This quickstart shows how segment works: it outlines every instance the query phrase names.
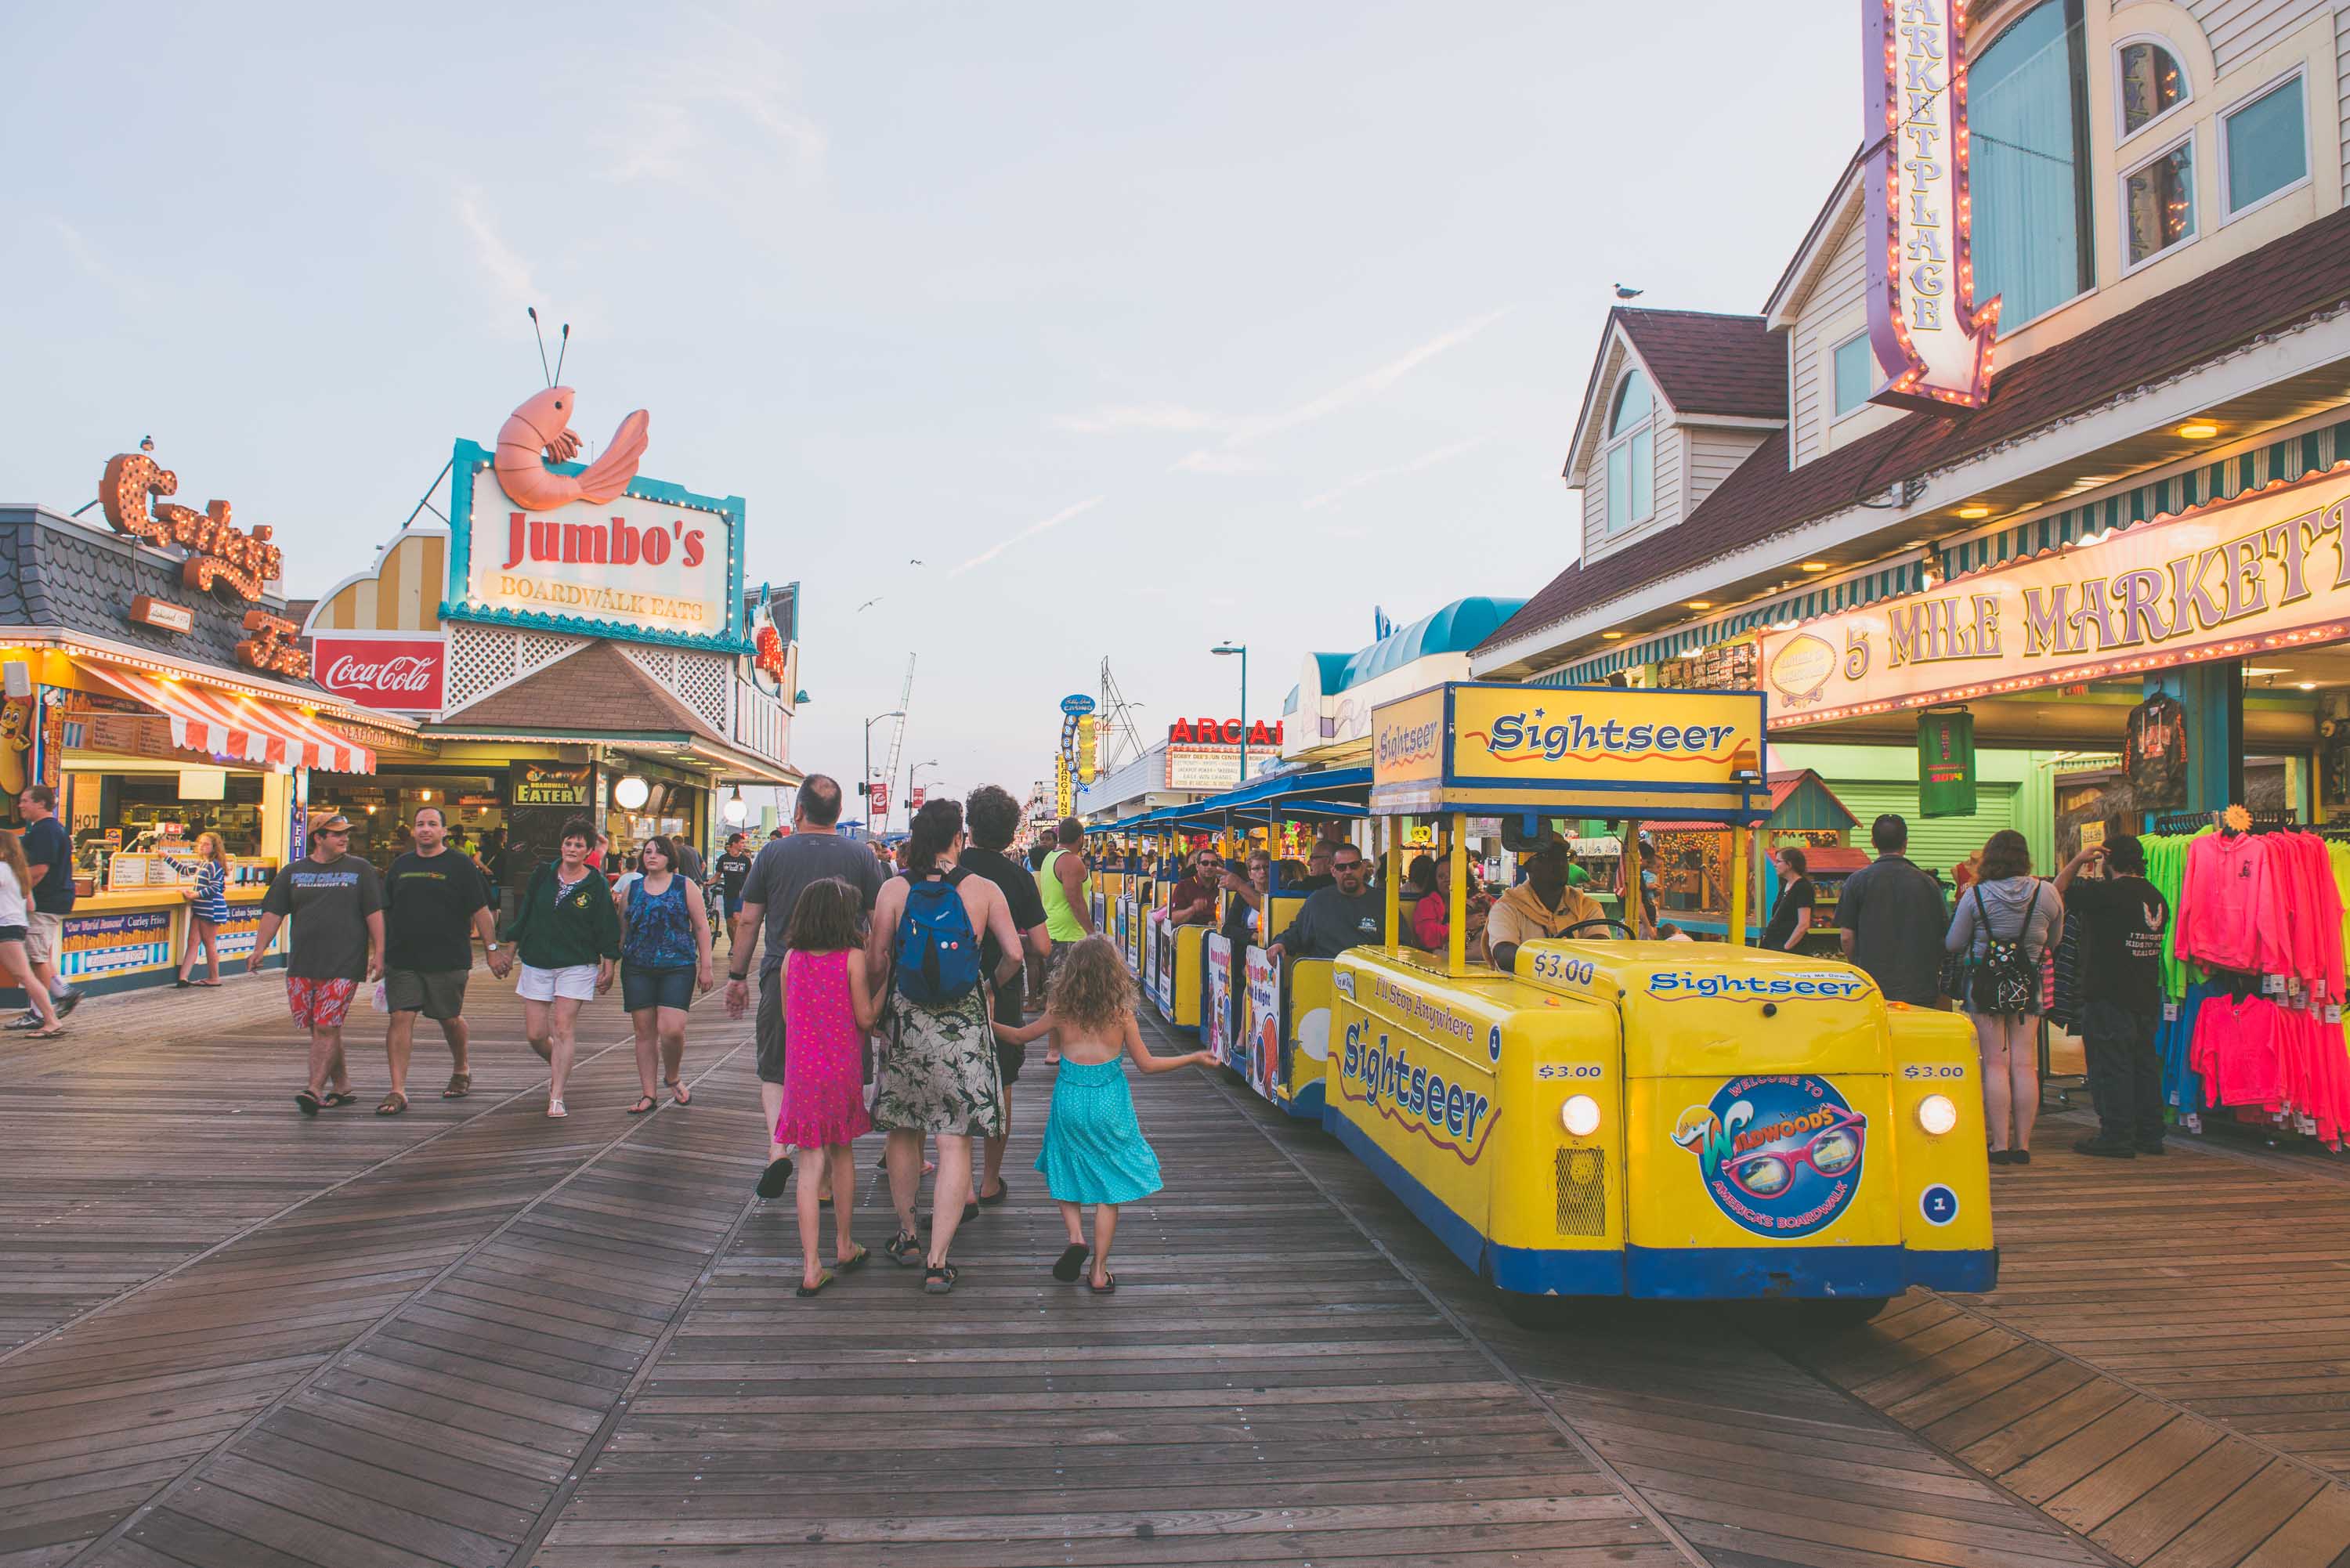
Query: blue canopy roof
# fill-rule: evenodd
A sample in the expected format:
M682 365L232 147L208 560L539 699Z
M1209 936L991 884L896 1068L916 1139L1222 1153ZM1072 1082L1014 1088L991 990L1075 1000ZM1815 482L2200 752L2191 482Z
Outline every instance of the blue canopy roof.
M1088 832L1102 833L1123 831L1147 826L1219 820L1226 812L1262 813L1269 808L1325 816L1364 816L1373 771L1367 766L1346 768L1289 771L1260 778L1243 787L1191 804L1168 807L1118 822L1089 826Z
M1316 653L1324 694L1338 693L1427 656L1472 650L1521 608L1527 600L1479 596L1458 599L1350 656Z

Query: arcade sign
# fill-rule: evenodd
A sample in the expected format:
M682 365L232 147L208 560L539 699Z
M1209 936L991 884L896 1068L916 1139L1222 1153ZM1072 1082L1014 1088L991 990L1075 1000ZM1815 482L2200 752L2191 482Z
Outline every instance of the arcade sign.
M1278 746L1282 742L1283 722L1277 720L1269 726L1261 720L1244 725L1238 718L1220 722L1205 717L1190 720L1180 719L1170 726L1168 739L1170 744L1217 745L1239 746L1244 737L1251 747Z
M1871 400L1901 408L1948 412L1978 410L1988 400L2000 300L1975 304L1971 252L1970 140L1967 110L1966 0L1862 0L1866 29L1864 140L1866 196L1864 234L1869 270L1869 329L1875 358L1892 373Z
M445 639L436 634L404 634L386 639L326 632L312 639L314 677L322 688L353 704L377 710L421 712L440 711L444 704Z
M246 533L232 525L230 503L213 499L203 513L174 503L150 500L177 493L178 478L142 452L115 455L105 466L99 496L103 514L115 531L160 547L176 546L186 552L181 575L184 587L216 593L222 587L246 601L261 597L267 583L283 576L282 552L271 542L272 529L265 524Z

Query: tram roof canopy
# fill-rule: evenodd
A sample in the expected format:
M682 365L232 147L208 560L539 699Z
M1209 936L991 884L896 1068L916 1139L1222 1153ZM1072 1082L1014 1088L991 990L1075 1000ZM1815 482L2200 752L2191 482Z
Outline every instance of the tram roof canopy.
M1089 831L1105 833L1190 822L1219 820L1225 813L1275 808L1303 815L1357 816L1366 815L1362 803L1369 792L1372 770L1367 766L1287 772L1261 778L1240 789L1184 805L1170 806L1118 822L1095 825Z

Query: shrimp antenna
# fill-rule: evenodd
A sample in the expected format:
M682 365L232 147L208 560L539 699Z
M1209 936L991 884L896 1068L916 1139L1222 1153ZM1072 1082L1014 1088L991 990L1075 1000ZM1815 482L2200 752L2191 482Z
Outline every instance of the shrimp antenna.
M567 342L569 331L568 322L562 324L558 355L551 385L559 380L564 359L567 352Z
M544 352L543 334L535 306L526 306L526 311L533 323L535 335L542 362L542 370L547 377L547 383L550 388L554 385L554 378L547 370Z

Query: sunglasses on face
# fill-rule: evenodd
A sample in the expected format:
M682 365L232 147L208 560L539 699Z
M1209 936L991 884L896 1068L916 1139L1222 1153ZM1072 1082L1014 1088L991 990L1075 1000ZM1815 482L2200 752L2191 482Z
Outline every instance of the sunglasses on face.
M348 837L350 830L347 828L322 828L315 830L314 836L339 836Z
M1862 1155L1866 1130L1865 1117L1848 1110L1798 1148L1791 1151L1758 1151L1724 1162L1723 1174L1752 1197L1769 1199L1784 1192L1794 1179L1796 1167L1807 1165L1825 1178L1835 1179L1855 1168Z

